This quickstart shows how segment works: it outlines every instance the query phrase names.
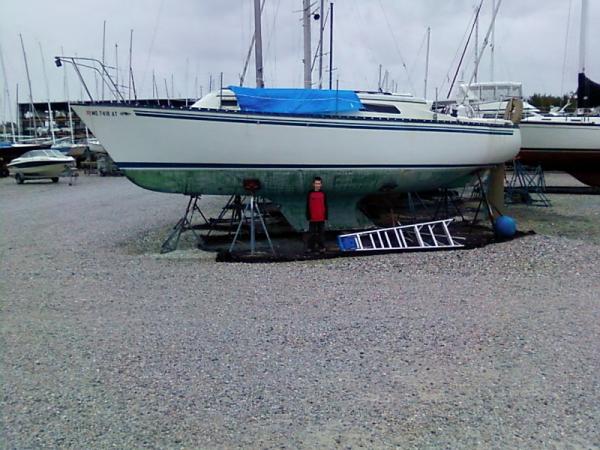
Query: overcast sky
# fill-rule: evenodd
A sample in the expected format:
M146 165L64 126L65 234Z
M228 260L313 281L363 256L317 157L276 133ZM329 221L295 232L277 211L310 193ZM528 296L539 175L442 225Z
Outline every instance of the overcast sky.
M126 80L130 30L133 29L133 68L139 96L151 97L152 91L152 73L154 69L161 96L165 96L165 83L171 90L171 76L176 96L194 96L207 91L211 74L215 88L219 85L219 74L223 72L225 85L238 83L253 32L253 0L54 0L0 0L0 39L11 101L15 101L15 86L19 84L19 101L28 99L27 80L19 36L22 35L28 59L34 100L41 101L47 98L43 71L45 67L51 99L64 100L64 68L56 68L52 58L64 49L64 54L100 58L102 53L102 27L106 19L106 60L115 65L115 47L117 43L121 80ZM431 51L427 97L434 98L437 86L440 98L445 97L478 0L334 0L334 78L342 89L377 89L380 63L389 73L390 88L423 96L426 28L431 26ZM503 0L496 23L494 70L495 81L522 81L526 95L537 93L557 94L575 90L579 61L580 0ZM266 0L263 16L263 42L266 85L276 87L302 87L302 55L301 0ZM600 1L590 1L586 67L588 76L600 82L600 32L596 26L600 21ZM484 0L479 29L480 46L491 21L492 0ZM489 81L491 76L490 52L488 47L480 65L479 81ZM68 83L71 99L81 99L82 91L73 71L68 69ZM460 77L467 80L473 71L474 50L468 50ZM250 63L245 85L255 86L254 59ZM313 21L313 53L318 39L318 22ZM93 75L88 80L93 96L97 95ZM2 74L2 97L5 97L5 78ZM42 64L40 42L45 56ZM318 81L316 68L312 80ZM313 0L316 10L320 2ZM326 32L325 47L329 45Z

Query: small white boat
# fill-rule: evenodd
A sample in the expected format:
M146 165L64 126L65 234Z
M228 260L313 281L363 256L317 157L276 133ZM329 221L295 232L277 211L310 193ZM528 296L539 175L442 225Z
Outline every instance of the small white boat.
M34 179L51 179L54 183L58 182L60 174L76 165L73 157L65 155L57 150L32 150L15 159L7 166L9 170L10 174L14 176L17 183L22 184L25 180Z

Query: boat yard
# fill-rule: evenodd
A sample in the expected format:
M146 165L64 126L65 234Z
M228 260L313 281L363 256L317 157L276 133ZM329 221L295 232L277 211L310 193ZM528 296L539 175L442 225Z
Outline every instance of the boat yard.
M196 249L192 240L183 237L178 251L160 255L160 244L187 203L187 198L141 190L125 179L83 176L72 186L39 181L17 186L12 179L0 179L2 306L3 441L16 448L62 447L250 448L533 447L598 447L599 393L600 285L596 266L600 256L600 195L550 195L551 208L508 206L523 230L534 229L538 234L471 250L402 254L270 264L215 263L215 254ZM202 199L210 215L217 214L225 198L209 197ZM551 185L578 183L564 174L549 174Z
M295 10L266 0L182 2L165 9L161 0L146 0L143 8L108 0L102 4L104 20L72 20L88 16L96 2L36 6L32 14L21 2L6 2L0 15L0 337L2 390L0 448L322 449L600 448L600 276L600 93L597 31L598 3L549 0L527 3L498 0L465 0L442 6L437 1L317 2L295 0ZM69 23L67 34L39 26L43 23ZM40 62L30 64L32 40L37 40ZM256 79L248 85L252 62Z

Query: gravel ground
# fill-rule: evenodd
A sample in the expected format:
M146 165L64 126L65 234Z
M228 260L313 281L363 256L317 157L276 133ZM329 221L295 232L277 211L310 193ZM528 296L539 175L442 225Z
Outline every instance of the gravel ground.
M541 234L469 251L401 254L277 264L215 264L214 255L188 248L166 255L158 255L160 240L185 208L186 198L143 191L122 178L81 177L77 185L34 183L17 186L12 180L0 179L0 301L2 448L452 448L600 448L600 316L599 243L586 241L586 233L598 235L599 202L577 211L589 218L575 238ZM536 208L540 216L552 212L569 221L568 212ZM592 202L588 197L570 197L569 205ZM206 202L214 207L224 200L209 197Z

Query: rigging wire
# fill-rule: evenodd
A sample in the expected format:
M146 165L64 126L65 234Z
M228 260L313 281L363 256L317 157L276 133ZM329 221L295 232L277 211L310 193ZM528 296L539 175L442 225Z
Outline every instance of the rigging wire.
M572 4L572 0L569 0L568 14L567 19L567 24L565 38L562 73L560 89L560 95L562 96L564 93L564 83L566 71L567 55L570 27L571 10Z
M426 30L417 52L409 73L412 77L417 66L418 61L424 46L427 39L427 30Z
M145 87L146 77L148 73L148 68L153 51L155 41L161 17L162 17L162 12L165 0L161 0L156 17L147 57L144 67L142 78L142 82L140 86L140 92Z
M475 14L475 19L472 26L466 43L464 48L451 84L447 95L447 99L449 98L453 88L465 55L471 39L474 30L478 20L479 15L484 0L482 0L478 7Z
M265 52L265 56L269 57L270 52L271 48L271 43L275 40L275 36L277 31L277 21L281 0L278 0L273 17L270 29L267 32L267 47ZM277 70L277 55L276 50L273 50L273 55L272 59L273 71L272 84L276 84ZM276 47L276 44L273 46Z
M471 22L474 22L477 13L477 9L475 6L473 14L471 18L467 24L467 26L457 48L456 52L444 77L441 84L438 89L441 91L445 88L446 82L450 82L450 73L452 68L455 64L459 56L460 52L463 47L463 43L467 38L471 26Z
M401 64L405 70L407 75L407 79L410 87L413 92L416 92L413 85L408 68L402 55L399 45L395 36L388 18L388 15L386 14L381 0L377 0L379 5L386 22L389 31L395 46L397 52L401 62Z

